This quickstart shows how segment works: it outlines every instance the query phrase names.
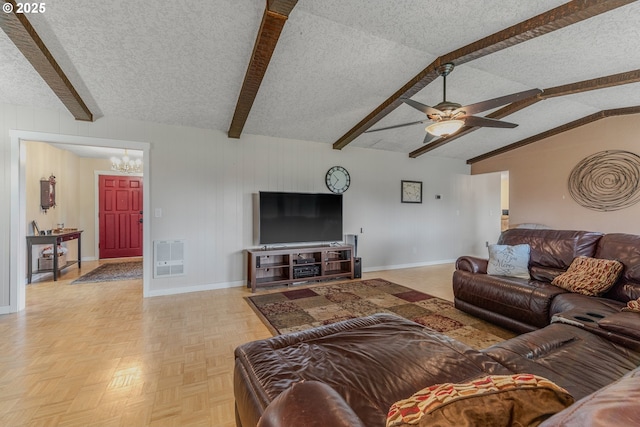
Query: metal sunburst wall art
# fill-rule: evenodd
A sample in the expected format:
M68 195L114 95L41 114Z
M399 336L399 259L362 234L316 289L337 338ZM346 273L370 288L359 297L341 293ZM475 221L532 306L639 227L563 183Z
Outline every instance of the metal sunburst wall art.
M569 176L568 185L571 196L577 203L588 209L605 212L618 210L630 207L640 201L640 156L630 152L621 150L609 150L596 153L584 159L576 165Z

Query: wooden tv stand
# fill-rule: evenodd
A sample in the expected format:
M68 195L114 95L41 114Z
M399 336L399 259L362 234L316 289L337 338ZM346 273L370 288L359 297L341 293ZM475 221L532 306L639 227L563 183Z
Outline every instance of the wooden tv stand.
M247 249L248 257L247 285L254 293L257 288L280 285L288 285L293 283L325 280L335 278L348 278L353 279L354 273L353 246L349 245L334 246L326 245L327 246L301 247L286 247L270 249Z

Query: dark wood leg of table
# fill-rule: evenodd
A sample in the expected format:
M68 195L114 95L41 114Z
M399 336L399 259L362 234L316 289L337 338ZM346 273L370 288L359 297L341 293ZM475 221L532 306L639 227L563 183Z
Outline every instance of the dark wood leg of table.
M78 234L77 244L78 258L78 267L80 270L81 266L81 234Z
M27 242L27 266L28 270L27 275L28 284L31 284L32 278L32 244L28 239Z
M57 281L58 269L58 258L57 247L58 245L56 240L53 245L53 277L54 281Z

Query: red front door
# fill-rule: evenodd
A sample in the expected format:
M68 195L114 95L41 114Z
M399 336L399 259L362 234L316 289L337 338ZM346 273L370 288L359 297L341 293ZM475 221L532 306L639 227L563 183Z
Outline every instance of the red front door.
M134 176L115 176L99 175L99 258L112 258L142 256L142 218L143 184L142 177Z

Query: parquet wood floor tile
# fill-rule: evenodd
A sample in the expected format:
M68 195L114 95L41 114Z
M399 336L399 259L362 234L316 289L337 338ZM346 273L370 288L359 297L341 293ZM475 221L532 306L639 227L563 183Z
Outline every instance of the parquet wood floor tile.
M74 279L98 266L99 262L83 262L82 273L76 268L67 269L57 282L38 277L27 288L27 308L24 312L0 316L0 332L3 338L0 345L0 425L16 427L59 427L202 426L235 427L233 388L233 349L243 343L272 336L242 297L251 294L245 287L143 299L141 280L70 285ZM365 278L379 277L451 300L451 265L365 273Z

